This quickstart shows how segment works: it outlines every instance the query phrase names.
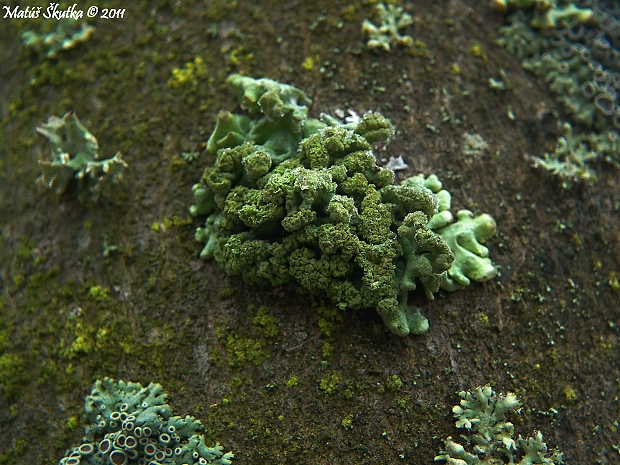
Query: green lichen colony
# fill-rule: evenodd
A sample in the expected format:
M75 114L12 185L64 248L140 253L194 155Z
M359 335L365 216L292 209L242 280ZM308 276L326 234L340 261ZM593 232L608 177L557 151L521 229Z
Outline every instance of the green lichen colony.
M451 224L450 197L436 177L408 179L399 184L394 184L394 172L377 166L371 143L387 142L394 131L391 122L377 113L369 113L347 125L325 116L320 120L308 117L309 98L301 90L271 80L232 75L228 81L248 113L262 115L259 119L221 111L206 151L217 156L214 165L206 169L200 183L193 187L195 203L190 210L193 215L206 215L205 225L196 231L196 239L205 244L200 257L207 259L214 258L230 275L239 275L250 284L278 286L293 280L307 290L325 295L341 308L375 308L390 331L401 336L427 331L428 322L418 308L408 303L409 292L415 290L420 281L429 299L441 288L449 290L462 289L472 279L485 282L497 273L482 243L495 232L495 222L487 215L473 219L470 212L458 212L458 222Z

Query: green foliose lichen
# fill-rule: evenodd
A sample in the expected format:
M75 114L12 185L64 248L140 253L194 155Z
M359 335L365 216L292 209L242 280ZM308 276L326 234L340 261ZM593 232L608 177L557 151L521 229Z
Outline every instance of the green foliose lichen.
M196 239L205 244L200 256L206 259L214 258L230 275L239 275L250 284L275 286L294 281L307 291L327 295L339 309L374 307L390 331L402 336L427 331L428 323L418 308L408 304L409 293L421 283L430 300L441 287L448 290L462 289L472 280L485 281L495 276L496 270L488 258L488 249L482 245L495 231L495 223L488 214L476 218L468 211L459 212L455 223L450 212L450 196L435 176L409 178L398 185L394 183L394 172L377 165L371 144L380 141L388 142L394 130L390 121L375 112L345 124L328 115L319 120L308 117L309 98L299 89L270 80L233 75L228 79L243 108L259 119L223 111L207 144L207 153L217 156L214 164L205 170L200 183L193 186L195 204L190 209L191 215L206 215L205 225L196 231ZM328 335L332 322L322 317L322 329Z

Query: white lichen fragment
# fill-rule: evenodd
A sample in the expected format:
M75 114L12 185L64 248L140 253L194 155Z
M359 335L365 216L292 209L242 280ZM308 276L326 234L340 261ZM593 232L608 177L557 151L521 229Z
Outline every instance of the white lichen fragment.
M399 156L397 157L390 157L388 161L385 165L384 167L393 171L405 170L408 169L408 166L402 157L403 156Z

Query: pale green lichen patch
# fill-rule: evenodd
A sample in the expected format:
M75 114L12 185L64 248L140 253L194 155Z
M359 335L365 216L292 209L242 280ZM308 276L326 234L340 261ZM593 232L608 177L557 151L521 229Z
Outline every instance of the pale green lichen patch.
M595 18L593 10L588 8L580 8L572 3L560 2L545 0L491 0L490 6L497 11L504 12L509 10L526 9L531 10L533 16L530 22L532 27L542 29L551 29L562 25L593 22Z
M549 451L540 431L536 432L534 436L525 438L520 435L516 439L514 426L507 418L520 407L520 403L514 393L496 394L489 385L472 390L459 392L461 403L453 408L456 427L467 430L468 434L462 434L459 443L448 437L444 442L445 448L435 457L435 461L443 461L451 465L490 465L495 463L528 464L533 465L538 464L559 465L563 463L563 454L556 449Z
M81 195L86 191L91 194L98 195L101 191L104 181L118 181L122 176L122 170L128 167L121 156L120 152L108 159L99 159L97 139L81 124L74 112L68 112L62 119L52 115L46 123L37 127L37 132L48 138L55 145L51 155L51 161L39 161L44 173L37 179L37 183L46 188L53 189L59 194L65 193L72 181L77 182Z
M69 18L63 18L58 21L54 31L46 34L42 34L27 30L22 35L23 44L50 58L56 58L61 51L70 49L82 42L86 42L94 32L95 28L84 21L80 21Z
M386 51L390 51L392 46L399 45L406 47L411 47L414 42L413 38L408 35L402 35L399 30L413 24L413 18L407 13L405 13L403 7L390 4L386 5L382 3L375 4L375 15L379 23L377 26L367 19L363 21L362 30L368 37L367 47L373 49L381 49Z
M597 179L595 172L587 165L587 162L598 158L599 142L604 142L605 137L597 137L593 134L574 134L572 127L569 123L564 123L563 127L565 134L558 138L556 146L553 152L546 152L542 158L533 156L534 166L544 168L560 178L564 188L570 187L573 183L578 181L593 182ZM620 147L620 139L618 140L609 140L618 147L613 151L617 152Z

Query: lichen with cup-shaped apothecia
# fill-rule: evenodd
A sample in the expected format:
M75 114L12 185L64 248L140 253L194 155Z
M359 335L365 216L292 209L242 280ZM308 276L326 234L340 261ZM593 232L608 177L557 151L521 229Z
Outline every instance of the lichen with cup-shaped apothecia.
M58 465L127 465L135 463L157 463L161 465L179 465L183 464L202 465L231 465L233 456L231 452L224 453L219 443L212 447L206 445L204 436L200 433L204 426L192 416L174 416L171 408L167 403L167 396L160 384L152 383L145 387L138 383L105 378L95 382L91 394L85 398L85 413L90 424L86 427L82 444L69 450Z

